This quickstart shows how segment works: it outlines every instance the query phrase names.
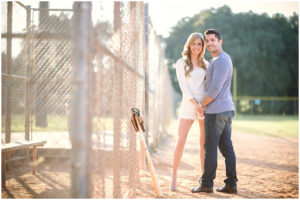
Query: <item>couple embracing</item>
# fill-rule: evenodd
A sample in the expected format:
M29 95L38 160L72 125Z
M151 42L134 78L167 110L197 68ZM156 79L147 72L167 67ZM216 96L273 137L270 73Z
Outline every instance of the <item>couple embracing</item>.
M217 149L219 149L225 159L226 173L225 185L217 189L218 192L233 193L237 193L236 158L231 139L231 125L234 114L234 106L230 89L233 70L232 62L230 56L222 50L222 37L220 31L213 29L209 29L205 31L204 36L200 33L192 33L187 40L182 53L182 58L177 61L176 66L176 73L183 97L179 112L179 116L178 137L173 159L173 172L170 190L176 191L177 170L182 156L184 147L188 133L194 121L198 121L200 130L200 149L201 171L202 175L199 182L201 186L191 189L191 193L198 193L202 192L213 193L213 181L216 177L217 161ZM211 53L212 59L208 64L204 57L205 48Z

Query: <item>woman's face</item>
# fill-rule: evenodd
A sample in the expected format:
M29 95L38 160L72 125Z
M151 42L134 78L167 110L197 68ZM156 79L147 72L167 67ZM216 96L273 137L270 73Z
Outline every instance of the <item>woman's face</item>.
M200 54L203 48L203 44L201 39L200 38L196 38L198 39L194 40L190 46L191 54L197 55Z

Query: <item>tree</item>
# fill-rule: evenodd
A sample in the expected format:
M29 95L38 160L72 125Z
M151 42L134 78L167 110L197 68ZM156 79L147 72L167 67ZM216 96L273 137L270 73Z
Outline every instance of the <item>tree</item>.
M181 51L186 40L190 33L195 32L199 32L203 33L207 28L216 28L222 33L223 39L223 50L229 53L238 72L238 95L263 96L298 96L298 17L297 13L288 19L281 14L277 14L270 17L266 14L256 14L252 12L233 14L231 9L225 5L217 9L214 8L202 11L190 18L182 18L172 30L169 37L164 39L166 44L166 55L172 82L176 90L180 92L175 71L172 66L181 55ZM206 51L205 57L210 60L210 55Z

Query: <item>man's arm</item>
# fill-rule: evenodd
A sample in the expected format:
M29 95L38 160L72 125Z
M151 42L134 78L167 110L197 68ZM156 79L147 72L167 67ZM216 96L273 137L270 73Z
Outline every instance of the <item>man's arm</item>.
M205 96L204 99L201 100L200 103L202 106L203 107L205 107L214 100L214 99L208 96Z
M208 96L205 96L196 108L197 110L200 114L200 116L204 116L205 110L206 105L207 105L214 100L214 99Z

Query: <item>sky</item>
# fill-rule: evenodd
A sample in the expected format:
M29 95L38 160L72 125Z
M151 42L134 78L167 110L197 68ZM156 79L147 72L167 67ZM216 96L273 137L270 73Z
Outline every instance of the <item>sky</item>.
M251 10L255 13L261 14L265 12L270 16L276 13L280 13L286 16L291 16L295 12L299 14L299 2L296 0L226 0L228 1L222 0L145 0L145 2L149 3L149 14L153 25L156 30L157 34L167 37L170 32L172 27L174 27L179 20L186 16L191 17L200 12L201 10L213 8L218 8L226 4L230 7L233 13L246 12ZM104 8L104 12L101 17L103 18L112 19L113 15L113 1L109 0L105 0L100 3L100 1L93 1L93 7L98 9L100 5ZM68 0L51 0L50 3L50 8L72 8L72 1ZM31 3L34 7L38 7L38 1L21 1L26 5ZM93 11L93 16L96 17L100 14Z
M296 0L241 0L197 0L145 0L143 1L149 3L149 15L155 30L158 35L163 35L164 37L168 37L169 33L179 20L185 17L191 17L205 9L218 8L226 4L230 7L233 13L245 12L252 11L259 14L266 12L270 16L276 13L280 13L290 17L295 12L299 15L299 2ZM113 18L113 0L105 0L103 1L93 1L92 5L93 9L92 14L94 23L94 19L106 19L112 22ZM73 1L69 0L51 0L49 4L50 8L59 8L72 9ZM24 19L26 18L24 11L15 11L19 14L13 19L21 23L13 23L13 30L24 30L25 26ZM31 5L32 8L39 8L39 1L26 0L21 1L25 5ZM14 56L18 55L18 48L14 48L13 55ZM14 46L20 45L20 41L15 41ZM103 7L103 13L99 13L99 7ZM34 16L38 18L38 15ZM4 45L3 42L0 44Z
M266 0L238 0L240 1L234 0L225 1L223 0L184 0L186 1L178 0L167 0L161 1L149 0L149 14L151 18L154 27L155 27L157 34L167 37L172 28L176 25L179 20L186 16L191 17L205 9L216 8L220 7L226 4L230 7L233 13L247 12L251 10L255 13L261 14L265 12L270 16L276 13L280 13L286 16L291 16L295 12L299 15L299 2L294 0L290 1Z

